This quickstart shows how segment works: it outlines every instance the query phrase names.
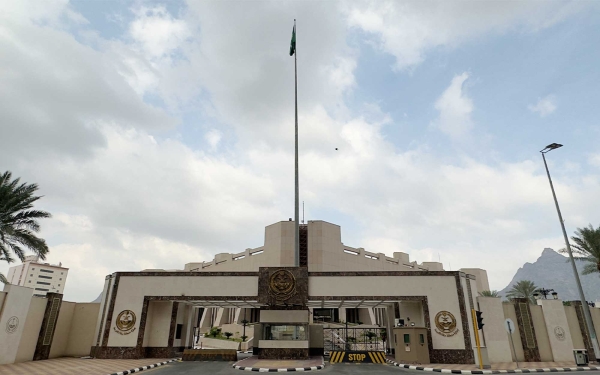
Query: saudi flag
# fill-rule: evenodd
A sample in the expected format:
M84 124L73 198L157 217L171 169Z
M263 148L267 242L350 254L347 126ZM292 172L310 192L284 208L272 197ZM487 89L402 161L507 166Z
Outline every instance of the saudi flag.
M296 47L296 39L295 26L294 24L293 30L290 47L290 56L294 55Z

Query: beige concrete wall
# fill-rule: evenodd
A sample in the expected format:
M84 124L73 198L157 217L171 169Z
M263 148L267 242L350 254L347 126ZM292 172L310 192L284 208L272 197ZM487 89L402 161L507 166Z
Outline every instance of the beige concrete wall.
M543 299L537 301L537 304L542 307L543 315L544 320L554 361L571 361L573 358L573 344L565 311L563 304L561 300L549 300Z
M516 312L515 311L514 304L510 303L502 303L505 318L511 319L515 326L515 331L509 337L514 345L514 351L516 355L516 360L520 362L524 361L524 353L523 348L520 337L520 331L517 322Z
M77 303L74 308L67 345L65 349L64 356L88 356L94 343L94 329L98 312L100 308L100 303Z
M583 349L585 348L581 331L575 308L574 306L564 306L566 316L568 324L569 330L574 348L579 349Z
M262 310L260 316L260 323L307 323L309 318L309 314L307 310L293 311L295 310Z
M362 248L353 248L342 243L340 226L323 221L308 221L308 266L310 272L331 271L381 271L390 270L413 271L424 270L439 271L443 270L443 264L436 262L425 262L419 265L415 262L410 263L408 254L400 252L395 252L393 257L389 257L383 253L369 252ZM184 270L205 272L218 271L258 271L259 267L276 266L292 266L294 262L293 254L294 226L294 221L283 221L265 227L265 239L264 246L238 253L221 253L216 255L213 261L201 263L189 263L185 265Z
M553 361L553 356L548 334L543 314L542 307L540 306L530 304L529 306L530 308L532 319L533 324L537 341L537 345L539 349L541 361L545 362L549 362Z
M168 302L158 301L151 301L149 305L152 305L152 325L146 325L145 335L149 335L147 347L167 347L169 334L173 302L167 301ZM137 335L133 335L137 339Z
M417 327L424 327L424 316L421 302L409 301L399 301L400 318L405 320L405 324L409 324L414 322ZM406 320L410 317L410 321Z
M47 298L32 297L25 324L24 330L19 343L16 360L15 361L16 363L34 360L33 358L42 323L47 302Z
M455 278L454 274L447 276L371 276L367 277L337 276L309 276L309 295L320 296L367 296L371 295L384 296L428 296L430 319L430 326L435 327L435 315L440 311L449 311L455 316L460 332L454 336L446 337L432 333L432 343L434 349L465 349L461 317Z
M258 345L259 348L308 348L309 344L308 340L259 340Z
M62 357L66 351L71 327L71 323L73 319L73 314L76 303L70 302L62 301L51 346L49 358L53 358Z
M476 277L477 291L473 290L474 294L478 295L477 292L481 292L485 290L490 290L488 278L487 271L479 268L461 268L460 271L474 276Z
M0 364L7 364L12 363L16 360L19 343L23 334L30 305L32 299L33 289L14 285L5 284L3 291L6 292L2 309L0 313ZM15 329L7 329L9 320L15 324L12 325Z
M187 306L183 303L179 303L176 319L175 333L173 342L173 346L176 347L183 346L183 340L181 340L185 338L185 330L187 327L185 324L186 310ZM183 325L181 334L181 338L179 339L176 338L177 328L178 323L179 324Z
M477 303L484 319L484 326L482 331L485 343L488 350L488 357L491 363L512 362L512 357L508 333L504 328L504 324L505 318L501 298L491 297L477 297Z
M258 276L239 276L235 277L219 276L121 276L119 284L118 294L115 301L114 318L111 323L108 346L118 346L133 347L137 344L137 334L122 335L114 332L116 316L123 310L132 310L136 316L135 331L139 330L139 325L144 296L160 296L177 294L178 295L209 296L258 296ZM156 321L151 326L158 326ZM156 346L150 342L148 346ZM169 311L169 322L171 312Z
M2 311L2 308L4 303L5 297L6 299L7 292L1 291L0 292L0 311Z
M108 275L105 279L102 295L100 303L100 308L98 312L98 316L96 322L94 344L96 346L101 344L104 332L104 326L106 318L105 316L107 312L108 308L108 302L112 292L113 279L112 275Z
M590 308L590 312L596 333L597 336L597 338L600 333L600 308Z

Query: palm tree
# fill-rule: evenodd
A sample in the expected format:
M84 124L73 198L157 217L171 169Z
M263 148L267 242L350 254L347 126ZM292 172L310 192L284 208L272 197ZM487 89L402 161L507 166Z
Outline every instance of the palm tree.
M589 227L579 228L575 231L575 236L571 237L572 242L571 247L573 258L579 261L587 262L584 267L582 274L585 275L600 272L600 225L596 230L591 223ZM567 250L564 248L558 251L561 253L567 253Z
M25 261L25 248L33 251L40 259L44 260L49 250L45 240L36 236L35 233L39 231L38 219L51 217L50 213L33 209L33 203L42 197L34 195L38 188L37 184L20 183L19 178L13 180L11 172L7 171L0 175L0 261L14 262L13 254L17 256L21 261ZM0 282L7 283L6 278L0 272Z
M535 299L533 295L538 288L532 281L526 280L521 280L512 286L512 288L506 293L506 297L510 299L517 298L528 298L531 303L535 304Z
M491 290L485 290L481 292L479 292L479 294L480 296L485 297L500 297L497 290L489 291Z

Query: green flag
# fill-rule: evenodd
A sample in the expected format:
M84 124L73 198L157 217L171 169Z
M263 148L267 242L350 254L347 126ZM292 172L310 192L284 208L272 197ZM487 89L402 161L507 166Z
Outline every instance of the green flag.
M293 30L290 47L290 56L294 55L296 47L296 39L295 26L294 24Z

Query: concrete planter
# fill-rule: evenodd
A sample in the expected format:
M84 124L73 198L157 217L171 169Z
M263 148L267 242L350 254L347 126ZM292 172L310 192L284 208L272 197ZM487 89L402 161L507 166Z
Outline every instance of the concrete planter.
M223 340L205 337L201 337L198 344L205 348L229 349L238 350L240 342L238 342L227 340Z

